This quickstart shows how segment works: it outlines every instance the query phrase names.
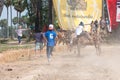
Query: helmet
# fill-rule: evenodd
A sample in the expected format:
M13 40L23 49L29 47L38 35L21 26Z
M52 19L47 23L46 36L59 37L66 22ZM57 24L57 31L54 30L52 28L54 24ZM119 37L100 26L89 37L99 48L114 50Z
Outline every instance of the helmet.
M81 21L79 25L84 26L84 23Z

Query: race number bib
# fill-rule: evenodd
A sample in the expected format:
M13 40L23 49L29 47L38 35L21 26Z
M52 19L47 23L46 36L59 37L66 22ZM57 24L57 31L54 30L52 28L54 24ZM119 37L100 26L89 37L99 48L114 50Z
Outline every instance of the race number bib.
M50 39L53 39L53 34L50 34Z

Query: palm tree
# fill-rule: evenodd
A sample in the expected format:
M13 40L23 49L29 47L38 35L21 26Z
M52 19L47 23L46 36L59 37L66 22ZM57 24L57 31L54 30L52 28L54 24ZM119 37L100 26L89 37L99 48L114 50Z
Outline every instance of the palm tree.
M21 13L25 10L26 6L26 0L13 0L13 4L16 11L19 12L19 16L18 19L22 18L21 17ZM18 22L20 23L19 19Z
M1 33L2 31L3 35L4 38L8 36L7 35L5 32L7 31L5 31L7 27L7 19L4 19L0 20L0 21Z
M14 25L16 25L18 23L17 19L18 21L18 17L14 17L12 20Z
M9 7L11 4L11 0L4 0L4 3L7 9L7 37L9 37L9 29L8 25L9 15Z
M11 18L10 16L11 20L11 38L13 41L13 28L12 21L13 23L12 18L12 1L10 7L10 12L11 16L10 14Z
M1 20L0 21L0 26L2 27L6 27L7 25L7 19L3 19Z
M0 0L0 17L3 9L3 6L4 2L3 1L5 0Z
M35 29L41 29L44 24L48 24L52 23L52 14L53 16L52 11L53 11L52 8L53 10L52 4L52 0L27 0L28 2L27 11L28 9L28 14L30 18L31 23L35 21L36 21L36 25L37 23L36 27L37 27L39 26L40 27ZM37 19L33 19L33 17L36 18L40 18L38 19L40 20ZM37 22L39 21L39 23Z

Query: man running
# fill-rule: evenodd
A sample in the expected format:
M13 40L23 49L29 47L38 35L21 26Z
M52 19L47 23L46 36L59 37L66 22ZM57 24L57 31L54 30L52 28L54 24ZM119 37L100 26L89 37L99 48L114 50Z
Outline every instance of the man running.
M54 30L54 25L52 24L50 24L48 30L45 34L44 37L47 43L47 51L46 49L47 53L48 62L52 61L51 60L51 57L53 49L56 44L56 40L55 40L57 35L55 31Z

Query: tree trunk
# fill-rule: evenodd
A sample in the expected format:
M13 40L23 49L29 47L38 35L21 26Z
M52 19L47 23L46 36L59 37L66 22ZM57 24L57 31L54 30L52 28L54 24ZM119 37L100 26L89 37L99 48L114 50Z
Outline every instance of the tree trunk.
M0 0L0 17L3 9L4 1L5 0Z
M19 19L19 15L18 17L19 13L17 10L17 26L18 28Z
M39 11L37 6L36 16L35 23L35 32L38 32L39 30L39 19L40 21L39 16Z
M13 31L12 20L12 6L10 6L10 10L11 16L11 38L13 41Z
M52 24L52 0L48 0L49 2L49 22L48 20L49 24Z
M36 5L37 5L36 17L35 24L35 32L40 31L42 31L42 0L38 0Z
M42 5L43 7L42 2L42 0L39 0L39 5L41 5L39 8L39 13L40 19L39 17L40 21L39 28L41 32L42 30L43 21L42 23L43 20L42 11Z
M20 24L21 12L19 12L19 19L18 17L19 24Z
M7 33L6 31L7 35L7 38L9 38L9 25L8 27L9 19L9 7L7 7Z

